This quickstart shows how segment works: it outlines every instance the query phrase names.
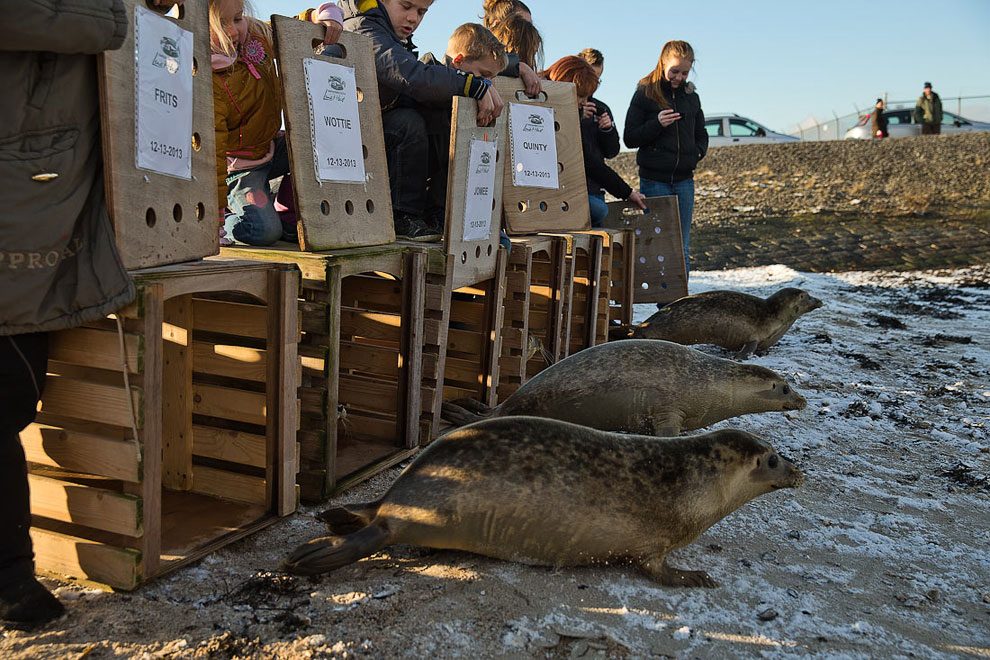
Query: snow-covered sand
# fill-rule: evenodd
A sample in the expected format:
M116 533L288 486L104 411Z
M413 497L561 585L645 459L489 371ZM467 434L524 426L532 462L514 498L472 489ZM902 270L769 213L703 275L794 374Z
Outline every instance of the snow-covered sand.
M808 400L808 408L797 413L752 415L717 424L747 429L765 438L806 472L803 488L768 494L741 508L670 558L676 567L707 570L722 586L712 589L664 589L627 566L553 570L502 562L468 554L397 547L313 581L271 573L281 557L296 544L325 533L311 509L131 594L107 594L53 581L70 612L67 617L37 633L6 632L0 643L0 656L29 658L354 657L790 657L869 658L990 657L990 315L990 267L921 274L880 272L811 274L775 267L692 273L692 292L725 287L765 296L782 286L800 286L825 301L825 307L805 315L768 355L750 360L785 374ZM341 501L367 500L379 495L399 472L393 469L346 495ZM651 315L653 305L639 305L636 321ZM705 345L700 350L727 357L723 350Z

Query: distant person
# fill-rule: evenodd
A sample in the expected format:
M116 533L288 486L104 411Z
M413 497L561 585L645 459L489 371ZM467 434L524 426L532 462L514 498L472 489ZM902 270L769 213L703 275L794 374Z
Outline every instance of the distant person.
M878 98L872 116L871 125L872 123L872 135L876 138L884 138L889 137L888 126L888 120L884 112L884 104L883 99Z
M922 95L917 99L915 110L915 122L921 124L921 135L935 135L940 134L941 123L943 118L942 105L939 95L932 90L932 86L930 82L925 82Z
M605 191L620 199L627 199L645 211L644 196L630 187L604 160L616 157L620 147L619 137L610 108L604 103L589 94L587 101L578 104L581 111L581 132L592 227L602 227L608 212L605 196ZM586 48L577 56L588 64L588 68L594 73L594 91L600 85L604 60L603 54L596 49ZM572 77L575 71L582 71L582 78L586 77L585 69L574 61L568 69ZM560 75L554 68L570 59L564 58L548 70Z
M658 63L654 71L640 80L626 115L623 138L627 147L637 149L641 193L647 197L677 195L685 263L687 269L689 254L689 235L694 203L694 170L708 150L708 136L700 101L693 84L686 81L695 60L693 48L686 41L672 40L663 46Z

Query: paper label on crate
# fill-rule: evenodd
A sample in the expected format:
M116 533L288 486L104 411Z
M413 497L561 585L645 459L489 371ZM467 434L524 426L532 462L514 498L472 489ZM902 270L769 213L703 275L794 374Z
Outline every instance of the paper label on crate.
M365 183L365 170L362 138L358 107L358 92L353 68L312 58L303 59L310 115L314 156L318 181Z
M472 140L470 144L470 155L467 185L467 196L463 229L463 237L464 241L489 240L492 222L495 179L496 149L496 141Z
M513 182L514 186L536 187L555 189L559 189L558 170L554 116L553 108L524 104L510 103L509 121Z
M138 5L135 9L135 98L136 167L184 179L191 179L192 155L193 79L193 34L153 11Z

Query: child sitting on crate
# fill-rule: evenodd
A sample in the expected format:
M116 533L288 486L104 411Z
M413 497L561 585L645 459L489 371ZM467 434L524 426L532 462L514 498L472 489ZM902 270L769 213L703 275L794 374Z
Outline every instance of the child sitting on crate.
M345 29L368 36L372 40L378 81L395 229L397 237L420 241L438 241L442 236L442 209L427 208L430 167L430 145L428 127L436 133L436 124L427 118L441 106L449 116L451 100L456 96L472 97L478 102L478 123L485 126L500 115L503 103L487 76L464 69L432 65L419 61L411 37L434 0L342 0Z
M210 0L209 4L213 78L221 246L236 242L260 246L270 245L281 238L296 241L294 226L284 226L274 207L274 195L268 181L288 174L289 165L284 133L280 131L282 105L281 90L275 67L270 26L245 14L243 0ZM325 3L316 10L306 10L299 18L326 25L325 44L335 44L342 30L342 12L334 3Z

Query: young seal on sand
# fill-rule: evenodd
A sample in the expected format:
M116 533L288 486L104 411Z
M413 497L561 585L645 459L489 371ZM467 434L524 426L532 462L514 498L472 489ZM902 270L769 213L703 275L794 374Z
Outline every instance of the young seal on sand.
M736 352L735 359L744 359L754 352L762 354L780 339L800 316L822 306L822 301L797 288L789 287L780 290L765 299L735 291L711 291L681 298L666 305L641 324L614 328L610 332L610 339L636 338L665 340L685 345L702 344L713 344Z
M542 371L492 410L478 402L465 399L443 403L442 416L455 424L462 425L490 417L527 415L559 419L606 431L622 431L647 435L673 436L684 430L698 429L731 417L752 413L803 409L807 402L780 375L762 366L740 363L706 354L675 343L651 340L629 340L598 345L574 354Z
M667 553L692 543L705 530L753 498L777 489L797 487L803 479L800 471L765 442L745 431L723 430L702 435L659 440L653 437L609 433L544 418L517 417L484 421L448 434L426 448L406 469L379 501L330 509L323 515L336 535L315 539L296 548L282 564L282 569L301 574L317 574L343 567L394 543L467 551L501 559L537 565L570 566L630 562L665 586L718 586L705 572L679 570L667 565Z

